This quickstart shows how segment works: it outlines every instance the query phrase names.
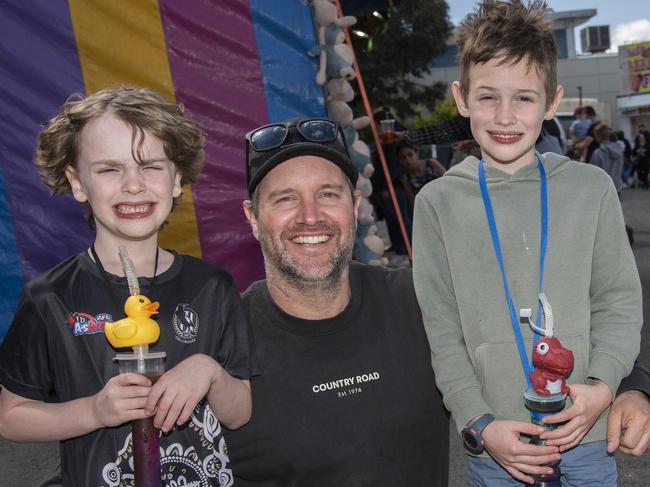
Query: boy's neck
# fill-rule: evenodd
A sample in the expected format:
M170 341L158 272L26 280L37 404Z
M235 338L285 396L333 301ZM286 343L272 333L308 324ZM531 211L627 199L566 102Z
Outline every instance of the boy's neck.
M158 246L157 238L155 237L143 241L123 242L109 242L98 237L94 243L95 251L100 260L103 267L108 273L119 276L125 276L119 254L119 246L122 245L126 247L129 256L139 277L151 277L155 274L160 272L162 267L168 268L171 263L167 261L167 255L163 256L163 253L168 254L167 252L161 251L159 257L158 272L155 272L156 251ZM162 264L169 264L161 266L161 260L166 261Z
M498 163L490 159L483 159L486 165L497 169L511 175L513 174L522 168L536 163L536 158L534 152L529 160L527 159L507 164Z

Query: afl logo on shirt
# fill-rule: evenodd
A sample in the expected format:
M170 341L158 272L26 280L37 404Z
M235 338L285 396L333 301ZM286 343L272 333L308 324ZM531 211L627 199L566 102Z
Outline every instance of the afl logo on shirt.
M69 314L65 320L75 336L79 336L89 334L104 333L104 326L106 322L113 322L112 316L107 313L101 313L94 316L90 314L82 312L75 312Z
M186 303L179 303L176 308L173 315L173 327L176 334L176 339L182 343L188 344L196 341L199 325L199 318L197 313Z

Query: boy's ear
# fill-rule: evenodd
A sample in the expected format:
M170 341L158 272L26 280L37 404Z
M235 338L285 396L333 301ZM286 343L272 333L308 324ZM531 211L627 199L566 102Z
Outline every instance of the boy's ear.
M67 166L65 170L65 174L71 186L72 194L76 201L82 203L87 202L88 198L81 182L75 169L71 166Z
M172 193L173 198L177 198L181 196L182 194L182 190L181 181L182 177L181 172L177 169L176 169L174 177L174 182L173 186Z
M255 238L259 241L258 226L257 220L252 208L251 201L249 200L245 200L242 205L245 214L251 226L252 232Z
M451 90L457 107L460 115L464 117L469 117L469 110L463 96L459 81L455 81L452 83Z
M551 104L550 104L548 109L546 110L544 118L548 120L552 119L555 114L562 99L564 94L563 85L558 85L553 99Z

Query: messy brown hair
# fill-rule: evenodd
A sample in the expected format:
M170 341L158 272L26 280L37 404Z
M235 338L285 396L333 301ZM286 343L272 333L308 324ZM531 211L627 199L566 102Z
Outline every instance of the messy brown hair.
M196 180L203 166L205 134L201 128L184 114L182 106L170 102L150 88L123 87L105 89L87 97L75 94L64 104L61 110L38 135L34 161L41 179L51 190L53 194L62 194L71 192L71 186L65 174L66 168L71 167L77 169L80 133L84 126L90 121L106 113L113 113L132 128L132 153L135 160L142 165L144 159L142 151L146 131L160 140L163 144L165 154L181 174L181 185L192 183ZM174 198L174 209L179 205L179 198Z
M550 21L546 18L547 4L545 0L530 0L526 5L520 0L505 1L497 0L484 0L476 11L467 15L457 29L456 38L458 49L458 63L460 71L460 84L462 96L466 99L469 91L469 70L472 65L486 63L494 59L501 58L500 65L511 65L525 60L529 69L535 68L544 81L546 98L546 109L552 104L557 88L557 46L551 31Z

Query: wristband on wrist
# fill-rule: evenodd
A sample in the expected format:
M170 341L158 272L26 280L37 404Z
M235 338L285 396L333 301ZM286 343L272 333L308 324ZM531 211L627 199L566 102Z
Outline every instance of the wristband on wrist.
M472 454L478 455L484 451L484 446L483 431L489 424L495 420L494 416L491 414L484 414L469 423L462 431L462 437L465 449Z

